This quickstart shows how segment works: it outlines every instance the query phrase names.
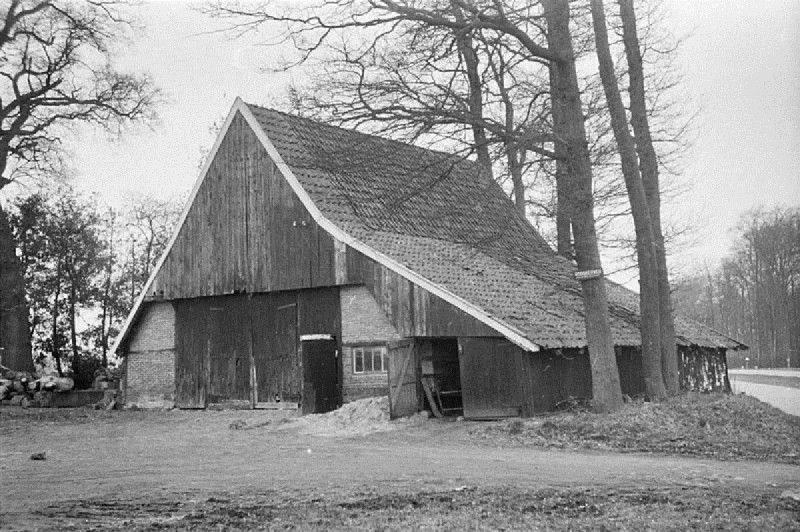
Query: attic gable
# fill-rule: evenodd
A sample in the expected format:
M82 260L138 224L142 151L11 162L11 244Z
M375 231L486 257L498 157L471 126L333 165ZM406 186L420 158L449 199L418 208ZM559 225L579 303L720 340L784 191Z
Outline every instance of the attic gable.
M171 299L230 294L242 292L250 293L334 285L330 271L334 250L333 239L324 231L320 231L307 209L283 177L278 168L240 111L236 111L226 129L194 194L170 248L148 289L148 296Z

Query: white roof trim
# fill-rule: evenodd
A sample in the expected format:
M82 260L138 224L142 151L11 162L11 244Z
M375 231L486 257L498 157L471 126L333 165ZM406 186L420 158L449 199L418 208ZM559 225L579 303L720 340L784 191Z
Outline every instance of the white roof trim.
M326 218L322 214L270 140L246 103L237 97L229 114L225 121L202 169L177 226L163 254L136 302L113 346L112 352L116 352L126 337L155 278L172 248L210 166L229 127L237 111L241 113L281 173L317 224L336 239L348 245L405 278L460 309L469 315L498 332L523 349L530 351L539 351L540 347L526 338L522 332L490 315L480 308L432 282L400 263L355 239Z

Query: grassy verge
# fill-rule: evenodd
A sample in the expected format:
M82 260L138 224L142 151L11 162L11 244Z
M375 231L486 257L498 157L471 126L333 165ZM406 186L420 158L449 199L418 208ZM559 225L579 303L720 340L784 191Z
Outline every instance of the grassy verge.
M550 489L532 490L479 488L464 486L455 489L406 493L376 491L357 493L350 496L337 495L299 496L276 492L258 495L224 494L199 500L182 497L145 501L129 501L118 498L76 501L50 506L38 512L43 525L66 529L78 526L93 530L125 530L129 532L160 530L518 530L677 530L700 529L727 530L793 530L800 527L800 503L768 493L745 488L713 489L708 487L684 486L632 489L608 488Z
M553 448L578 449L594 449L695 455L720 459L755 459L800 464L800 418L792 416L754 398L742 395L714 394L687 394L659 403L629 403L620 411L612 414L602 415L581 411L567 412L525 420L514 420L478 425L470 432L473 437L494 440L498 443L506 441Z
M571 449L593 449L694 455L727 460L750 459L800 464L800 418L792 416L754 398L743 395L711 394L686 394L660 403L629 403L620 412L604 415L582 411L561 413L525 420L518 419L480 425L471 430L471 435L476 438L494 440L496 444L505 441L552 448Z

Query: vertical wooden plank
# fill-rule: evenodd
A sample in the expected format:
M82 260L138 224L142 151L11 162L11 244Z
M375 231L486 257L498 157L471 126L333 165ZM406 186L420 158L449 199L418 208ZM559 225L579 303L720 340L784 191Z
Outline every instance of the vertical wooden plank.
M298 291L298 317L299 335L314 334L329 334L336 337L341 336L338 329L339 319L339 297L337 287L310 289Z
M503 338L475 338L459 337L459 364L460 368L464 417L471 419L485 419L520 416L522 410L522 399L520 391L516 351L520 349Z
M333 246L333 269L334 283L338 285L348 284L348 259L347 246L342 242L337 239L331 238Z
M388 370L390 414L391 419L412 415L420 410L420 406L417 391L417 356L414 340L409 339L391 343L388 348L389 366Z
M418 286L413 286L414 318L414 336L426 336L430 335L430 331L428 321L428 291L423 289Z
M316 286L332 286L337 284L335 272L334 253L334 247L333 238L325 231L318 227L317 248L317 266L319 273L318 281Z
M175 403L178 408L206 408L206 393L205 350L208 339L201 324L205 323L205 312L201 305L195 300L176 301L176 354L175 359L176 393Z

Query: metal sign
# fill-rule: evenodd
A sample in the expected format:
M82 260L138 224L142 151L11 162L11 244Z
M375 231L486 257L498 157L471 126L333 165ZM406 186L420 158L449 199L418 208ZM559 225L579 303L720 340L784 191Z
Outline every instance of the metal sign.
M603 273L602 269L598 268L599 269L594 269L582 271L577 271L574 275L575 279L581 281L595 279L601 277Z

